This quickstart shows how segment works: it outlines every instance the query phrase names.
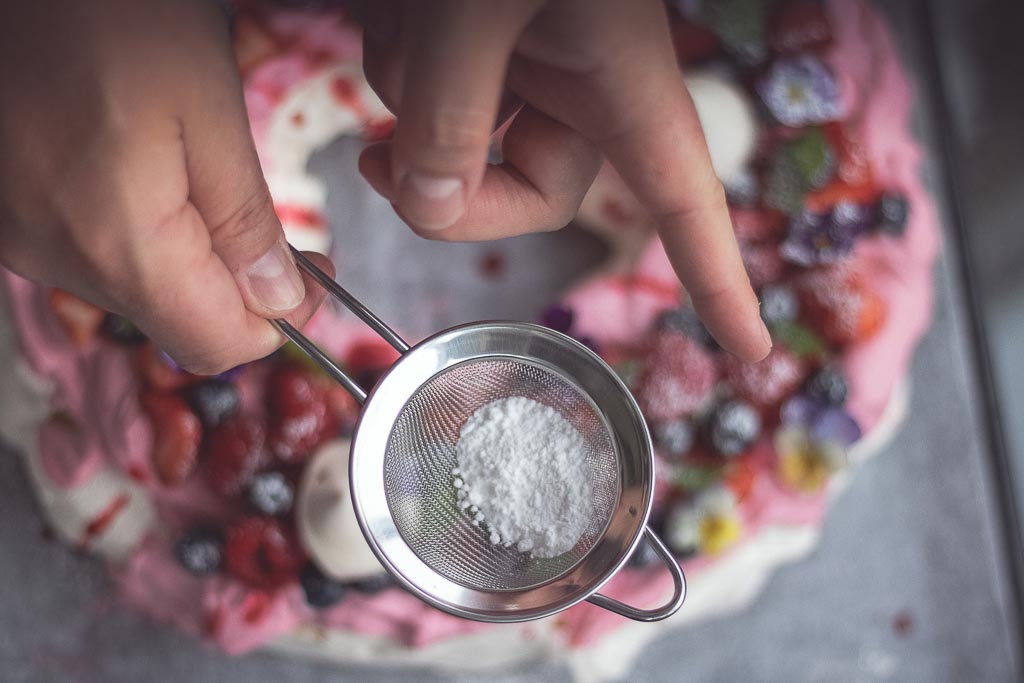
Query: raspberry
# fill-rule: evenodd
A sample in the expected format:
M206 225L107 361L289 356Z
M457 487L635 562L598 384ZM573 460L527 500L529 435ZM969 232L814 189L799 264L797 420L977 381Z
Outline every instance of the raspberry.
M759 246L755 245L749 245L741 249L742 259L752 286L757 289L781 279L784 273L786 266L776 246L772 245Z
M286 514L292 509L294 498L294 490L287 478L281 472L267 472L255 475L248 489L248 500L250 504L258 513L269 516L278 516Z
M307 563L300 572L299 579L307 604L318 609L328 608L338 603L345 595L347 590L344 584L325 575L312 563Z
M730 401L719 406L712 414L708 423L708 439L713 449L722 456L733 457L746 451L760 435L761 421L759 413L749 404L739 401Z
M817 0L787 0L775 11L770 29L770 43L773 50L781 54L792 54L825 47L832 42L832 30L821 3Z
M184 396L204 426L209 429L217 426L226 419L237 413L240 406L240 398L237 390L231 382L220 379L209 379L196 384L186 389Z
M828 406L841 406L846 402L848 387L845 377L837 370L827 366L811 377L806 384L806 391L813 398Z
M225 547L225 565L228 572L236 578L256 588L270 590L277 588L295 577L305 559L301 548L293 533L276 520L262 517L250 517L228 530Z
M223 535L219 530L206 527L197 527L186 532L175 545L175 555L181 565L192 574L205 575L219 571L223 562L223 552L224 540Z
M267 382L268 411L270 415L269 446L275 457L286 463L300 462L322 444L339 434L341 426L354 407L353 401L346 401L339 395L343 390L326 377L296 363L282 363L275 368Z
M702 408L711 397L717 380L718 370L712 357L699 343L684 335L670 330L656 333L645 359L645 367L642 373L636 395L639 404L648 420L655 422L666 422L690 415Z
M761 408L771 408L777 406L799 386L805 375L803 363L787 349L777 344L766 358L756 363L746 363L737 358L730 356L725 359L724 366L725 376L738 397Z
M267 464L270 459L266 444L266 432L262 421L256 416L241 414L227 420L211 432L204 446L205 470L206 478L213 490L224 496L234 496L240 494L252 480L256 472Z
M152 456L157 473L162 483L169 485L182 483L195 469L203 433L200 421L185 402L175 394L149 391L142 396L141 402L152 423L154 431L154 444Z

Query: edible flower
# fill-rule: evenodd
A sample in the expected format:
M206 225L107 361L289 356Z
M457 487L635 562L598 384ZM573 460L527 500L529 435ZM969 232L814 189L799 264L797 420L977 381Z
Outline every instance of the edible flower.
M834 473L843 468L847 464L849 447L861 437L860 426L844 409L829 405L804 394L800 394L786 402L781 411L782 422L773 439L777 456L777 473L782 482L790 488L803 493L813 493L821 491Z
M870 212L866 207L850 202L840 202L827 213L819 213L804 209L793 217L789 226L789 233L779 248L780 255L787 261L805 267L833 263L849 256L857 239L868 230L871 222Z
M670 511L665 523L665 538L670 548L678 555L684 556L696 553L714 555L723 552L739 540L743 529L735 493L721 484L703 492L688 502L679 504Z
M831 70L820 60L808 53L795 57L776 60L766 75L757 83L757 91L774 117L784 125L796 127L822 123L837 119L841 113L839 86Z

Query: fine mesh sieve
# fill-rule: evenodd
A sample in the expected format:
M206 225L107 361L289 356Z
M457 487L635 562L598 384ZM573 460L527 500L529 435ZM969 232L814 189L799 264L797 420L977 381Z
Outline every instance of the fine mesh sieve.
M445 330L411 348L376 316L296 251L297 264L403 354L368 394L305 337L285 321L274 321L280 329L364 404L352 441L349 478L356 517L371 549L396 580L428 603L455 615L483 621L522 621L550 615L585 600L637 620L650 621L668 617L681 606L686 590L681 569L647 524L653 492L654 466L650 435L634 400L614 371L590 350L569 337L540 326L513 322L481 322ZM543 559L491 541L485 524L478 526L460 504L453 476L460 430L470 416L490 401L520 395L556 409L584 438L587 470L592 486L587 526L572 548L559 556ZM645 537L666 563L674 578L673 594L664 606L649 610L638 609L596 593L615 574Z

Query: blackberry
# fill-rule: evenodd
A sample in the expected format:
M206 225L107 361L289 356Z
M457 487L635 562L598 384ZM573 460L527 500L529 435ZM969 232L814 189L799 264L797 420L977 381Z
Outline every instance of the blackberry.
M337 604L345 595L347 590L344 584L324 575L313 563L307 563L300 572L299 579L307 604L316 609L325 609Z
M689 452L694 442L694 432L690 423L685 418L657 424L654 429L654 440L660 454L670 459L680 459Z
M902 194L887 192L879 199L876 208L879 231L897 237L904 235L909 214L909 204L907 198Z
M668 330L685 334L710 350L718 350L719 347L706 328L694 309L688 305L675 309L669 309L662 312L656 320L655 327L659 330Z
M708 438L713 449L721 455L729 457L741 454L749 448L759 435L761 428L761 420L759 414L750 404L740 401L730 401L719 406L712 414L708 426Z
M205 428L210 429L217 427L228 418L236 414L240 406L240 398L237 390L231 382L220 379L208 379L189 387L185 392L185 398Z
M292 509L294 498L294 491L287 478L279 472L264 472L255 476L248 490L248 500L251 506L259 513L270 516L278 516L286 514Z
M842 406L846 401L848 390L848 386L844 376L834 368L826 367L811 377L807 382L806 391L811 397L829 406Z
M346 585L351 589L364 594L376 594L394 585L394 581L388 573L381 573L376 575L362 579L350 582Z
M128 319L112 313L108 313L105 317L102 324L102 330L105 336L115 342L124 346L139 346L145 343L148 338Z
M763 287L760 293L761 307L761 316L767 325L792 322L796 319L799 313L799 301L793 289L787 285L781 284L774 284Z
M547 308L541 313L539 323L556 331L568 334L572 328L574 321L574 313L572 309L563 305L555 304Z
M222 533L216 529L208 527L197 527L186 532L178 541L175 546L175 555L181 566L191 573L197 575L206 575L219 571L223 563L224 538Z

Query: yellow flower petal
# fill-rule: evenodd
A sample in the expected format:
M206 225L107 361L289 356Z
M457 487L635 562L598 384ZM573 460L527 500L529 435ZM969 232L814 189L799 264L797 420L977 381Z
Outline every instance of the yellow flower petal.
M717 554L723 551L739 540L742 531L742 527L739 518L732 516L728 517L708 516L701 521L699 529L700 549L703 554Z

